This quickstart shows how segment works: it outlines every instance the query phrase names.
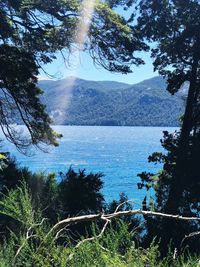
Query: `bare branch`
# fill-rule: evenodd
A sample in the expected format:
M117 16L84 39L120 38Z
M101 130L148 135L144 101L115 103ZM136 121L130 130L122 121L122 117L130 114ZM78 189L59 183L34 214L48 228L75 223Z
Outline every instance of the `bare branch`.
M183 244L186 239L196 236L200 235L200 231L195 231L197 232L193 232L187 235L184 235L186 236L182 239L180 247L181 245L181 248Z
M77 223L89 221L104 220L111 220L111 219L120 217L125 216L137 215L137 214L149 216L161 217L170 219L179 220L191 221L192 220L200 221L200 218L198 217L186 217L179 215L168 214L157 212L149 211L145 211L141 209L135 209L137 210L120 211L109 214L105 214L101 213L97 214L85 215L74 217L68 218L61 221L60 221L53 226L47 234L46 236L53 232L57 229L64 226L69 225L77 224Z
M186 217L179 215L167 214L158 212L148 211L145 210L145 211L141 209L138 209L136 210L121 211L114 213L105 215L106 218L110 219L120 217L125 215L126 216L134 215L139 214L149 216L161 217L166 218L178 220L189 220L187 221L194 220L200 220L200 218L198 217Z
M76 249L82 245L84 243L88 241L92 241L101 237L102 237L102 236L105 231L107 226L110 221L110 220L107 219L103 217L101 218L106 221L99 235L84 239L79 242L75 247L75 249ZM69 255L69 260L71 260L73 258L74 254L75 253L73 253Z
M19 254L24 246L26 245L27 241L31 238L36 237L36 235L34 235L28 231L27 230L26 237L23 242L22 244L18 249L13 259L12 266L14 267L15 265L16 259Z
M101 237L105 231L107 226L110 221L111 223L111 219L123 216L128 216L133 215L140 214L148 216L154 216L178 220L200 220L200 218L194 217L186 217L179 215L166 214L157 212L148 211L140 210L142 209L137 210L121 211L117 211L121 206L127 202L128 201L121 203L116 209L114 213L108 214L102 214L92 215L80 216L72 218L67 219L57 223L50 231L51 232L55 229L61 225L66 223L68 225L81 222L88 221L92 221L100 219L106 221L99 235L84 239L79 242L75 247L76 250L79 247L84 243L88 241L92 241ZM72 259L75 253L71 253L69 257L70 261ZM191 233L188 237L193 235L196 234L200 234L200 232L196 233ZM175 249L174 256L175 258L176 256L177 251Z
M173 256L173 260L175 260L176 259L178 255L178 251L176 247L174 250Z
M34 224L28 228L26 234L25 233L25 238L22 244L18 249L13 259L12 266L14 267L15 265L16 259L19 254L24 246L25 246L28 240L34 237L37 237L37 235L32 233L32 229L37 226L41 226L47 218L43 218L40 223Z
M82 222L89 222L87 221L93 222L99 220L103 220L105 222L101 231L97 236L90 237L82 240L75 245L75 250L80 247L83 243L97 239L102 237L108 225L112 219L124 216L130 216L139 214L142 215L160 217L169 219L180 220L191 221L193 220L200 221L200 217L186 217L179 215L168 214L157 212L149 211L145 211L141 209L130 210L126 211L118 211L119 207L125 203L121 203L117 208L114 213L107 214L101 213L97 214L85 215L75 217L67 218L55 224L49 231L46 235L45 240L51 233L56 237L52 240L54 241L60 237L62 232L67 229L65 227ZM31 225L32 226L28 228L24 238L24 240L14 256L12 266L15 266L16 259L25 245L27 244L28 240L38 236L35 234L33 234L33 229L38 226L42 225L46 219L44 217L40 223ZM185 239L196 235L200 235L200 232L194 232L184 237L181 244L183 243ZM75 254L75 252L69 255L69 260L71 260ZM176 256L176 250L174 253L174 259ZM133 229L136 230L137 228Z
M53 232L58 228L59 228L63 225L71 225L76 224L82 222L90 221L94 221L100 219L101 219L102 214L95 214L93 215L85 215L69 218L65 219L61 221L60 221L53 226L47 234L46 236L50 236L48 235Z
M60 238L60 237L64 237L63 233L61 236L61 233L67 230L65 226L64 228L61 228L56 234L54 240L53 238L54 241Z
M116 208L114 212L115 214L119 209L120 208L126 204L129 203L140 205L140 203L135 201L135 199L129 199L131 200L127 200L119 204Z

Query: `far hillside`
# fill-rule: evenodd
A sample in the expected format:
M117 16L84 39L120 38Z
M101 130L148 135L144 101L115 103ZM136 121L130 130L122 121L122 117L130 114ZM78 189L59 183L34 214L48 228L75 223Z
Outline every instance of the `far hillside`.
M39 81L39 86L45 91L41 99L47 106L47 110L54 120L54 124L73 125L94 125L133 126L179 126L179 119L183 112L186 86L176 95L171 95L166 90L166 83L164 79L160 77L155 77L133 85L111 81L89 81L76 78L73 84L73 76L65 79L56 81L48 80Z

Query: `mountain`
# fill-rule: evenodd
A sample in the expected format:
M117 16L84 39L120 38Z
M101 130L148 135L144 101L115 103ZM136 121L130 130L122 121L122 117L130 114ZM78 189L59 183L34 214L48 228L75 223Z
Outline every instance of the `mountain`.
M50 80L43 80L39 81L39 87L43 89L44 93L42 97L42 101L47 106L47 110L53 119L55 124L74 125L105 125L140 126L178 126L180 117L183 112L187 86L177 94L173 95L166 91L166 81L161 77L155 77L133 85L111 81L90 81L79 79L74 77L70 77L66 79L56 81Z

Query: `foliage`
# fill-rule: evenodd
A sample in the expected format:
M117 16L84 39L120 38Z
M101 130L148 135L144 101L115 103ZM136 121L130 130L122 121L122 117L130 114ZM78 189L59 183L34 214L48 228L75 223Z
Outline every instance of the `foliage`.
M43 217L48 218L49 222L52 224L56 222L59 217L61 219L73 215L91 213L96 213L102 210L105 205L104 198L100 191L103 185L101 180L102 174L99 173L95 174L90 173L87 176L84 170L76 172L70 168L66 174L63 173L60 182L56 182L56 175L52 173L46 175L43 173L31 173L28 169L19 167L14 159L12 159L7 156L7 167L1 170L0 175L0 202L4 195L6 196L16 191L15 189L19 187L25 181L29 188L31 196L31 202L35 210L42 210ZM3 232L6 237L8 233L8 228L18 232L18 225L13 222L14 221L1 212L0 217L0 227L2 234ZM78 228L74 226L74 231L85 227L82 226ZM21 193L18 193L18 198L21 199ZM16 199L16 205L20 201ZM13 208L15 205L13 199Z
M91 173L87 175L85 174L85 170L80 170L77 174L71 167L66 174L67 175L62 174L61 178L62 178L58 186L58 192L59 198L62 204L63 215L66 217L66 214L71 215L86 213L93 213L101 211L103 207L104 198L100 191L102 189L103 185L101 178L104 175L100 173L94 174Z
M161 142L167 153L153 153L149 158L150 162L158 163L163 163L163 167L162 171L155 175L150 173L144 172L139 175L141 179L141 183L138 184L139 188L145 187L148 189L153 187L155 191L156 200L153 205L155 210L160 211L166 210L167 204L169 197L171 183L176 171L176 164L178 149L178 145L180 136L180 132L175 132L174 134L170 134L165 130L163 139ZM148 231L147 239L151 242L153 236L157 236L162 238L162 243L164 250L170 239L173 239L171 244L182 250L184 246L188 247L192 251L199 251L199 239L198 235L194 235L191 239L187 240L183 243L183 247L180 248L181 241L184 237L192 232L195 232L199 231L199 226L196 222L178 223L180 222L173 223L173 229L170 229L163 232L163 225L168 228L172 222L167 222L161 219L154 219L146 218ZM198 183L199 171L197 167L197 162L199 158L199 148L200 146L198 134L196 137L192 136L190 138L190 147L188 153L187 175L190 179L185 184L182 200L179 206L179 214L184 214L188 216L199 216L199 185ZM146 203L146 208L151 208L150 203Z
M88 36L84 42L83 49L88 51L96 63L111 71L126 73L130 72L130 64L140 65L144 63L142 58L134 56L132 52L141 51L150 51L153 59L154 69L167 78L167 90L173 94L177 92L186 81L189 85L188 95L180 133L175 136L166 134L163 144L168 151L167 155L155 154L149 159L153 161L163 161L164 165L163 171L154 179L150 173L142 175L142 186L147 182L147 187L156 184L157 202L155 208L165 212L179 213L183 215L194 214L199 215L199 173L200 135L199 106L200 96L199 85L200 63L200 49L199 22L200 4L198 0L155 0L126 1L112 0L108 4L113 8L120 4L124 4L126 8L133 6L134 10L131 18L127 21L112 11L106 3L96 2ZM25 151L29 145L56 144L57 136L50 127L51 121L39 99L41 93L36 84L39 67L53 60L57 51L66 48L69 55L74 45L74 36L78 35L77 24L80 20L81 10L79 1L49 1L48 3L40 1L12 1L8 0L0 3L1 24L0 29L0 99L1 106L0 113L1 117L0 124L4 134L9 141L13 142L20 151ZM93 185L86 188L92 191L91 200L97 199L99 202L90 203L86 195L82 198L85 202L78 201L76 206L70 203L74 180L78 189L85 177L84 172L76 173L70 170L65 181L61 183L57 192L55 182L55 176L49 176L47 182L39 178L41 189L40 193L36 193L31 204L26 186L11 190L1 198L1 213L4 221L6 216L11 217L10 225L14 230L9 244L14 244L13 248L7 248L12 253L18 243L23 250L22 258L18 259L18 252L13 259L15 265L22 266L26 264L27 259L35 266L43 264L47 266L61 257L60 247L54 243L53 237L47 242L44 229L36 226L38 222L34 223L34 212L32 206L37 207L47 205L48 201L43 195L45 189L49 193L53 209L46 208L47 214L53 214L57 206L56 199L66 209L66 213L78 212L81 208L92 211L99 208L102 204L103 198L99 191L102 185L98 175L89 175ZM159 226L164 249L172 237L176 245L177 229L181 230L178 224L164 221ZM26 140L23 135L12 126L17 118L26 125L30 137ZM112 258L110 264L123 264L125 259L117 254L117 258ZM158 265L157 257L149 257L147 264ZM101 266L105 265L106 249L99 258ZM185 226L188 229L199 230L198 225L191 223ZM16 180L10 180L10 188L16 184ZM15 225L14 220L19 224L24 224L22 228ZM0 191L6 191L3 182ZM184 236L182 230L177 239ZM86 246L86 252L91 248ZM151 221L148 227L152 227ZM52 253L55 249L56 255Z
M164 146L167 150L167 156L156 157L152 157L153 160L163 160L164 164L164 169L158 176L157 189L157 208L169 213L190 214L194 212L199 215L199 206L200 200L197 193L199 190L199 149L200 145L199 138L200 130L199 111L200 92L199 88L200 62L200 37L199 33L200 21L199 16L200 8L200 4L198 0L189 0L185 1L177 0L141 0L137 1L133 0L124 1L118 0L114 1L110 0L110 4L113 8L124 3L125 9L130 8L131 16L128 21L132 26L133 32L137 32L140 40L147 45L153 61L154 70L156 70L167 79L167 90L172 94L177 93L187 81L188 85L188 91L185 110L182 119L182 123L181 130L178 136L168 135L164 140ZM178 226L174 223L170 221L162 223L161 230L165 244L169 242L170 238L176 239ZM148 173L142 175L142 179L152 183L152 175ZM198 231L198 226L190 223L188 227Z
M139 32L139 38L147 45L153 60L154 69L167 78L167 90L174 95L187 81L189 86L188 94L185 111L182 120L182 126L178 143L177 155L175 172L171 183L169 195L166 206L166 211L177 212L182 200L182 195L188 182L189 178L187 171L189 160L189 152L191 144L191 138L196 141L196 137L199 133L199 99L200 95L199 86L200 52L199 43L199 16L200 6L199 1L181 1L177 0L161 1L148 0L134 1L124 1L124 4L128 7L133 8L132 16L129 22L133 22L133 31ZM111 6L115 6L122 3L120 1L111 1ZM193 164L193 167L198 168L198 164Z
M2 39L0 39L0 70L1 68L0 77L0 86L1 90L0 95L1 103L1 127L5 136L9 141L14 143L18 149L25 152L26 149L31 143L35 145L39 144L39 143L56 145L56 138L59 137L49 126L51 121L39 99L40 90L36 84L37 80L36 76L38 73L38 68L35 62L34 56L29 50L28 52L23 48L19 47L15 47L5 41L2 44ZM25 135L14 127L11 125L16 121L16 117L21 124L25 124L28 130L29 138L26 138Z
M197 266L198 262L197 257L186 257L183 255L175 259L170 251L165 259L159 259L159 245L154 243L151 244L148 249L137 247L133 241L134 232L130 233L128 229L128 225L119 220L117 229L113 229L111 224L106 230L102 237L98 239L99 228L93 225L92 232L96 238L92 241L87 241L83 243L77 248L69 241L68 232L61 236L65 238L65 244L59 244L59 235L49 231L51 226L46 221L41 219L41 211L35 211L31 204L31 198L27 187L25 183L10 192L1 201L0 212L12 217L16 221L20 222L20 227L21 231L17 233L10 232L10 237L2 243L0 254L0 265L2 266L46 266L77 266L75 267L84 266L113 266L119 267L123 266L138 267L148 266L152 267L157 266L163 267L172 266L177 267L185 266L190 267ZM85 237L80 237L81 241Z
M14 189L10 190L7 195L3 195L2 199L0 202L0 206L1 214L8 216L19 222L23 225L28 228L29 227L33 224L34 220L34 213L32 208L31 199L30 199L28 190L25 183L23 183L20 188L19 186Z
M137 36L133 35L130 28L124 19L118 15L103 2L95 1L92 21L88 32L88 36L84 41L81 48L76 36L82 35L82 32L78 32L78 23L87 24L86 18L81 18L84 1L70 0L42 1L34 0L28 1L24 0L14 1L9 0L0 2L0 15L1 19L0 32L0 94L1 106L0 113L1 117L0 124L4 134L7 139L15 144L20 151L26 152L28 147L32 144L44 149L44 145L57 145L56 139L59 137L50 127L51 119L45 111L45 106L40 102L39 97L42 92L37 86L37 77L40 69L43 69L43 65L52 62L56 57L56 52L61 51L65 62L74 49L76 45L78 50L82 49L89 52L95 62L108 70L125 73L130 72L130 64L140 65L144 62L132 55L133 50L140 50L144 48L143 44L137 40ZM28 134L23 134L11 124L17 120L26 126Z

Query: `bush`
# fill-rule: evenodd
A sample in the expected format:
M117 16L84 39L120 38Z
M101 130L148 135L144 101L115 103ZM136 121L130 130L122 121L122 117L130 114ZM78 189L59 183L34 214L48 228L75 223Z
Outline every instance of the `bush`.
M1 246L0 255L0 266L5 267L12 266L19 267L17 266L52 267L62 267L66 266L75 267L93 266L104 267L120 267L124 266L135 267L145 267L143 266L154 267L156 266L161 267L179 267L183 266L188 267L194 267L198 266L198 262L197 257L189 257L185 258L183 255L174 260L170 251L165 259L159 259L159 244L152 243L148 249L137 248L133 241L134 233L129 233L128 225L120 220L117 223L118 227L114 229L109 225L101 237L97 237L101 230L94 224L92 227L93 240L83 242L85 237L80 237L79 241L82 240L82 244L77 248L70 241L69 234L65 235L65 244L59 244L59 236L62 236L60 229L50 231L52 225L41 217L41 212L34 210L30 193L26 184L24 182L19 186L15 189L11 189L6 196L4 195L0 203L0 213L12 218L16 222L18 222L21 230L16 233L10 230L10 236L5 240Z
M71 167L66 174L61 174L61 180L58 186L58 194L60 202L62 206L63 215L65 216L69 215L73 215L89 213L93 213L100 212L104 205L104 197L100 191L103 186L103 182L101 178L104 174L100 173L95 174L91 173L87 175L85 174L85 170L79 170L79 172L75 172Z

